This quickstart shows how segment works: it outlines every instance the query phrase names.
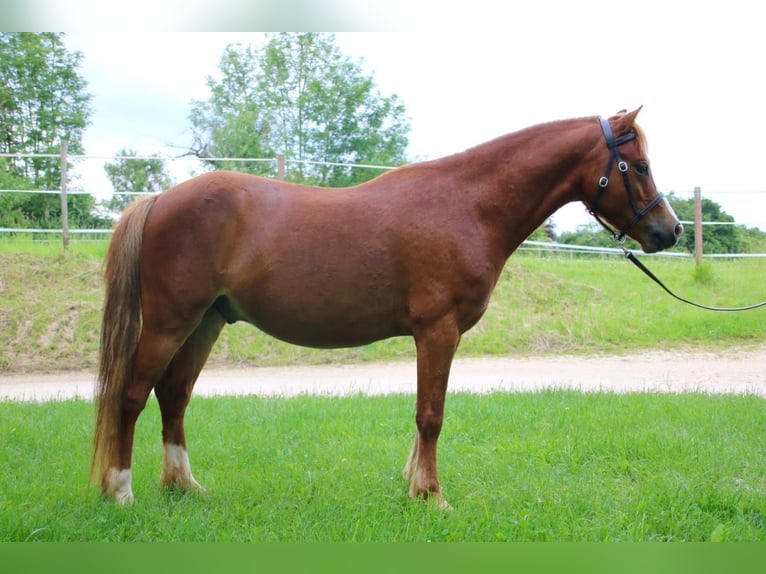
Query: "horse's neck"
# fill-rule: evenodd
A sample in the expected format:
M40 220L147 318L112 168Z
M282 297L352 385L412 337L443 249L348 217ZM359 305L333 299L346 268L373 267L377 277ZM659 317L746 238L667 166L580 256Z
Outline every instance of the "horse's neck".
M471 196L496 233L501 236L506 258L536 229L564 204L581 199L576 175L594 144L587 135L587 123L581 121L546 124L507 135L462 153L465 179Z

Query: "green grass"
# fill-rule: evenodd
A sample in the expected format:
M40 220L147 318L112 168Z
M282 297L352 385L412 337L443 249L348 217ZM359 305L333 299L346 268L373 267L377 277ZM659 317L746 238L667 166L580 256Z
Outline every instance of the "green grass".
M702 310L677 302L622 258L571 258L567 256L541 257L519 253L509 259L483 320L463 337L459 356L506 355L529 355L594 352L623 353L642 348L675 348L759 344L766 340L766 308L742 313L718 313ZM101 268L106 246L104 241L73 243L67 253L57 244L5 240L0 245L0 372L51 371L94 368L96 363L102 299ZM282 343L243 323L225 328L211 356L212 363L244 363L259 365L336 363L412 359L415 349L410 338L389 339L364 347L342 350L318 350L301 348ZM705 304L727 307L766 300L766 259L710 260L699 270L692 261L644 257L644 261L678 294Z
M97 487L86 485L93 406L84 400L36 404L0 402L0 541L709 541L766 541L766 412L764 400L753 396L633 394L628 395L550 391L531 394L450 394L440 446L440 477L446 496L456 509L451 514L406 497L407 485L399 475L414 437L413 396L358 397L238 398L193 398L186 421L194 476L209 490L204 494L184 495L165 491L158 486L161 453L158 409L153 400L138 422L133 470L136 504L125 509L101 500Z

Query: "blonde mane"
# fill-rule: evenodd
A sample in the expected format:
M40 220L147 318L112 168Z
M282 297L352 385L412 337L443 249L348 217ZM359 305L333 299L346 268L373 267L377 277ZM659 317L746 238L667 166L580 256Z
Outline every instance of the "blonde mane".
M649 152L648 145L644 130L635 122L633 126L636 134L636 139L638 143L640 152L644 158L648 158Z

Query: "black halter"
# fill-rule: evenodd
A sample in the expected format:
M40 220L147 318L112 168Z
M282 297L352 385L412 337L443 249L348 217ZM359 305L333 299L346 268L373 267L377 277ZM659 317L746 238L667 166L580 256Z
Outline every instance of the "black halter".
M621 243L626 235L633 227L639 221L653 208L663 200L664 196L660 193L647 205L643 209L639 209L634 196L628 172L629 166L621 157L619 150L620 146L636 138L635 132L630 132L615 138L608 120L600 117L600 122L610 153L608 162L604 174L599 181L599 188L594 199L590 204L589 212L613 237L617 241ZM613 165L615 161L623 179L624 184L634 215L630 222L619 232L610 227L597 213L598 205L606 190Z

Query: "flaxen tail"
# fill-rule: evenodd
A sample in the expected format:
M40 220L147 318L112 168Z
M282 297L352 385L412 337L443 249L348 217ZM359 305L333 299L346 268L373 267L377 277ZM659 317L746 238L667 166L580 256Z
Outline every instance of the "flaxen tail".
M91 481L101 480L116 452L121 419L123 390L131 375L133 360L141 332L142 320L139 262L144 224L157 196L150 196L137 201L126 209L115 228L106 256L104 276L105 284L105 299L101 330L99 370L95 393L96 416L91 471Z

